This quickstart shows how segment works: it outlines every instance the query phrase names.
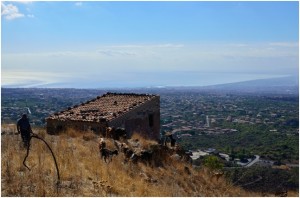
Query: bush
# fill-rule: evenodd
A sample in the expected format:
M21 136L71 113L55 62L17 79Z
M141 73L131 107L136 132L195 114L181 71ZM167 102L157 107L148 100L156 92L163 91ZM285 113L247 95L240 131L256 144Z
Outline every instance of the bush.
M204 166L205 166L212 170L219 170L223 168L223 164L218 157L210 155L206 157L205 156L203 163L204 161Z

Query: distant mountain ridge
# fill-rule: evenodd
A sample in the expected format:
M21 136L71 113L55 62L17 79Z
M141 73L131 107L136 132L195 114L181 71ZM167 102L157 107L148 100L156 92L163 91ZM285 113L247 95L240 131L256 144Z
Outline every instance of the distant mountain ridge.
M203 89L214 90L230 91L243 92L259 92L273 93L294 94L298 94L299 92L299 77L297 76L289 76L287 77L276 78L266 79L262 79L246 81L241 82L231 83L216 85L206 86L202 87Z
M240 93L265 94L276 94L295 95L299 95L299 76L296 75L292 76L282 77L263 79L251 80L239 82L228 83L211 85L201 86L202 85L194 86L170 86L166 85L156 86L149 86L127 87L109 87L87 88L71 88L71 85L65 87L65 89L89 89L112 90L127 90L135 92L145 92L145 88L148 92L150 90L155 92L168 91L208 91ZM21 86L17 86L2 85L1 88L26 88ZM28 88L43 88L43 86L37 86L31 87L27 87ZM64 87L58 86L56 88L62 88ZM52 89L57 86L52 87L48 89Z

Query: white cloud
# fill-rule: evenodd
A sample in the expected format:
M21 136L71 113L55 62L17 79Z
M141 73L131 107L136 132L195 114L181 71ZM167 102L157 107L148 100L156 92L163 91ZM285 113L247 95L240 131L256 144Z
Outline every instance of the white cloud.
M102 46L98 48L97 53L98 53L104 56L116 56L120 58L124 57L139 58L151 57L155 56L159 54L168 54L172 53L176 51L184 50L185 45L179 44L171 44L169 43L165 44L161 43L163 44L144 44L136 45L138 44L128 45L120 45Z
M133 56L137 54L134 52L123 51L111 50L107 49L109 50L97 50L98 53L109 56Z
M299 43L298 45L298 42L272 42L274 43L269 43L270 46L287 47L298 47Z
M27 17L32 18L36 17L32 14L27 14Z
M106 46L109 48L141 48L145 49L162 48L182 48L185 46L182 44L174 44L168 43L166 44L157 44L151 45L147 44L143 45L120 45Z
M8 4L6 5L3 3L1 3L1 10L2 8L1 15L3 16L8 20L12 20L18 18L24 17L24 14L20 13L18 9L19 8L12 4Z
M20 0L16 1L13 1L17 3L28 4L32 3L32 1L27 1Z
M84 4L81 2L77 2L76 1L75 6L82 6Z

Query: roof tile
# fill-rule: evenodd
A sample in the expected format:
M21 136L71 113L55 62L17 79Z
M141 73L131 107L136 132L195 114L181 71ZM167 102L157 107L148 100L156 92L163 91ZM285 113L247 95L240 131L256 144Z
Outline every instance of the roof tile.
M93 122L100 122L105 120L109 121L116 118L125 113L139 106L148 101L152 100L156 95L141 94L121 93L108 93L88 101L79 105L76 105L58 113L54 113L54 114L48 117L48 119L69 120L79 120Z

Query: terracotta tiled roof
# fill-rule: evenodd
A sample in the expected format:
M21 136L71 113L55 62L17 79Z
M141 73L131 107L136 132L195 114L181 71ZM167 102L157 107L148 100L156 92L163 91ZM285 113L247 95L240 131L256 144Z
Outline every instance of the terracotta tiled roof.
M79 105L76 105L58 113L56 113L48 117L48 119L65 120L77 120L93 122L97 122L108 121L112 120L129 111L139 106L144 103L153 99L157 95L139 94L128 94L112 93L108 93L103 95Z

